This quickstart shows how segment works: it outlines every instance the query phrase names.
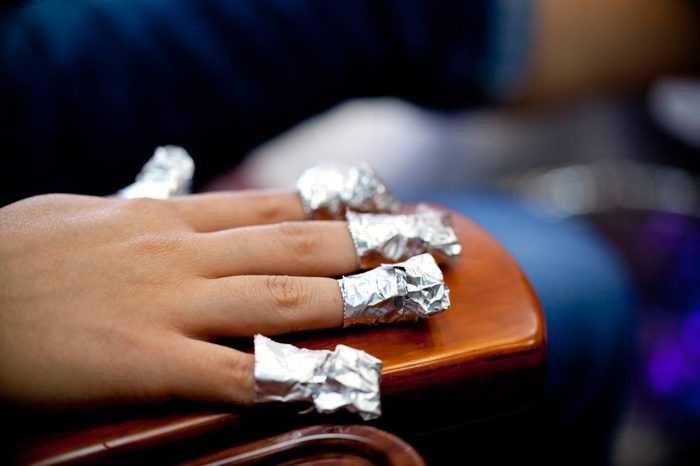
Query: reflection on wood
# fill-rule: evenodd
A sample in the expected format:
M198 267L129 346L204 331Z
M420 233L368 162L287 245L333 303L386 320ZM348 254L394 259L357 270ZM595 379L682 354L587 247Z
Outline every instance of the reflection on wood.
M183 464L180 466L239 466L263 463L270 464L338 465L357 466L383 465L388 466L424 466L425 462L411 446L399 438L384 431L369 426L353 425L314 426L296 430L261 440L241 445L208 455Z

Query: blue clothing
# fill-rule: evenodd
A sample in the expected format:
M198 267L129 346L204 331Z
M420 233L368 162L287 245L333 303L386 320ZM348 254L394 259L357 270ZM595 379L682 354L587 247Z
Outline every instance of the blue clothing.
M537 453L540 460L560 462L565 454L567 464L600 464L606 459L611 435L628 395L632 378L637 344L631 277L616 252L586 223L577 219L564 219L553 217L511 197L494 192L426 192L412 194L416 199L440 203L463 213L494 235L509 251L524 271L539 298L546 320L548 354L545 393L537 415L541 424L535 431L535 445L547 437L547 446ZM531 426L536 423L529 419L527 425Z
M472 105L507 92L521 74L529 22L529 2L518 0L87 0L30 0L0 9L0 140L3 156L0 172L0 204L42 192L69 192L109 194L128 184L157 145L180 144L193 154L197 163L196 184L230 167L248 150L301 120L351 97L394 94L425 105L450 108Z

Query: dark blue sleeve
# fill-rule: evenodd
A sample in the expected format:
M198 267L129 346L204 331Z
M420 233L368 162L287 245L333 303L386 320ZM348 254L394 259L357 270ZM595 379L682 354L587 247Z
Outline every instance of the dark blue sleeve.
M449 108L474 104L486 99L517 61L504 52L503 37L523 42L522 21L513 23L513 5L527 2L515 0L33 0L0 9L0 186L2 202L42 192L111 193L129 182L156 145L181 144L195 157L199 182L230 166L252 147L307 117L353 96L397 95L425 105Z

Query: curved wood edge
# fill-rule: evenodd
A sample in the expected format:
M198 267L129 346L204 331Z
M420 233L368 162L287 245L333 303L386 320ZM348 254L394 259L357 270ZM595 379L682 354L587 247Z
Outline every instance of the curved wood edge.
M206 466L247 465L265 461L269 463L281 461L285 458L297 458L303 462L305 456L321 452L331 452L368 459L376 464L395 466L422 466L426 464L415 449L398 437L382 430L370 426L354 425L319 425L296 430L264 439L237 446L180 464L183 466Z
M453 220L464 249L463 255L444 269L445 279L452 290L453 309L421 323L373 328L353 328L284 336L278 339L312 349L332 349L338 342L361 349L385 360L382 387L385 417L375 424L399 433L406 426L422 422L421 416L440 422L440 409L447 409L462 416L493 417L521 409L536 397L543 384L546 359L546 335L542 311L530 284L514 260L498 242L479 226L459 214L453 213ZM295 416L296 408L270 405L250 409L223 407L204 412L195 405L186 405L185 409L166 407L152 417L140 414L104 423L95 422L71 426L64 432L49 431L38 434L21 455L20 462L45 465L93 461L116 454L127 453L204 435L225 429L249 429L260 416L278 415L282 418ZM445 403L447 396L455 399L447 401L479 406L480 410L460 411ZM309 415L295 418L297 425L324 421ZM511 404L499 406L507 397Z

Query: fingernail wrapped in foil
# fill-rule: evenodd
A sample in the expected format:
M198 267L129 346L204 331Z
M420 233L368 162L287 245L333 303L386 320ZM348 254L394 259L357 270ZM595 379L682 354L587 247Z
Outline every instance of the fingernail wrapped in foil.
M344 277L338 280L344 303L344 327L355 324L378 324L402 321L415 321L435 315L447 309L450 304L449 289L444 282L442 273L431 254L421 254L401 263L381 266L360 274Z
M191 184L194 172L194 164L193 160L186 150L181 147L172 145L157 148L149 161L144 165L135 182L118 192L118 196L130 199L137 198L144 198L165 199L178 195L190 194Z
M448 214L425 205L419 205L414 214L400 215L356 213L348 210L346 217L361 268L371 268L385 262L398 262L423 253L429 253L441 263L460 255L462 249Z
M357 412L365 420L375 419L381 415L380 392L382 361L363 351L343 345L337 345L335 351L301 349L289 344L278 343L262 335L255 335L254 341L255 351L255 403L280 401L281 402L304 401L312 402L319 413L331 413L343 408L351 412Z
M365 165L354 165L350 166L333 164L329 165L316 166L306 170L297 180L296 187L300 196L306 218L314 219L344 219L347 209L362 212L380 212L393 213L398 212L400 205L398 200L371 168Z

